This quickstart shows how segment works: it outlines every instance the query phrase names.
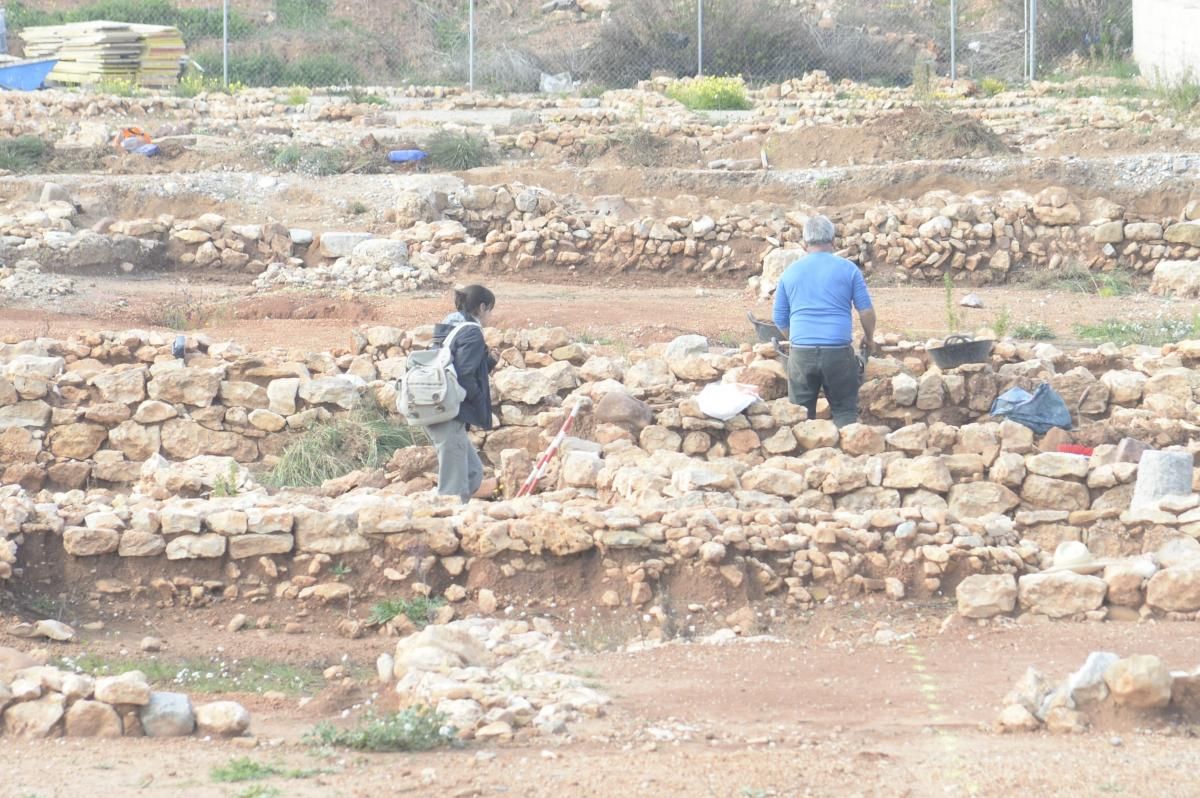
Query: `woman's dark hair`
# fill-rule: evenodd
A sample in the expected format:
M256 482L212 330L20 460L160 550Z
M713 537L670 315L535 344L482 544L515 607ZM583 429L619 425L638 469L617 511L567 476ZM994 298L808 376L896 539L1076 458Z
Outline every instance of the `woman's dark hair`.
M481 307L494 308L495 304L495 296L491 291L482 285L474 284L463 288L455 289L455 307L459 312L472 317L478 317Z

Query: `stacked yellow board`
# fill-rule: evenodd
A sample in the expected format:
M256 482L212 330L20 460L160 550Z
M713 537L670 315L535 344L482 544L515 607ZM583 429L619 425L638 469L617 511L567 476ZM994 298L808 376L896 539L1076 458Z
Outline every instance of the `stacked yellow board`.
M166 86L175 82L184 47L181 34L175 27L142 25L105 21L91 21L64 25L27 28L20 33L27 58L57 57L59 61L47 79L59 83L84 85L116 80L136 82L146 86Z

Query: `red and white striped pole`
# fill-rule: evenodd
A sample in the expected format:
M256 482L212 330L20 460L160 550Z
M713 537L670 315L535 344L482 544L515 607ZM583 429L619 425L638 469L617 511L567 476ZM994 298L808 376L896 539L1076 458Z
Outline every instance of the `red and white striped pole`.
M559 447L572 427L582 403L581 398L575 404L562 426L548 447L539 458L532 471L519 490L515 497L522 497L532 494L541 478L544 474L549 462L557 452Z

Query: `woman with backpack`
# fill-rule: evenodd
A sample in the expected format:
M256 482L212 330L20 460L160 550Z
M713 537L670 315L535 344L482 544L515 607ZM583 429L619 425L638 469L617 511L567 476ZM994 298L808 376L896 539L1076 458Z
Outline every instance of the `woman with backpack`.
M483 333L495 304L494 294L483 285L471 285L454 291L456 312L449 314L434 330L433 344L440 348L448 341L451 359L458 382L464 393L457 415L453 419L427 425L425 429L437 449L439 475L437 492L441 495L457 495L464 503L478 492L483 482L483 465L467 433L469 426L488 431L492 428L492 406L488 374L495 368L497 361L488 350Z

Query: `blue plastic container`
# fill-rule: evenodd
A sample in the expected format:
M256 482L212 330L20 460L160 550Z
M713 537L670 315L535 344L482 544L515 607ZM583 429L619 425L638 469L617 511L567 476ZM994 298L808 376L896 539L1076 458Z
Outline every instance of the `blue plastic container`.
M160 149L158 145L153 143L148 144L144 144L135 148L133 152L149 157L155 156L160 153Z
M40 89L45 79L54 68L58 59L43 59L41 60L27 61L6 65L0 65L0 88L21 91L32 91Z
M424 151L417 149L410 149L408 150L394 150L388 153L388 160L393 163L408 163L422 161L428 156Z

